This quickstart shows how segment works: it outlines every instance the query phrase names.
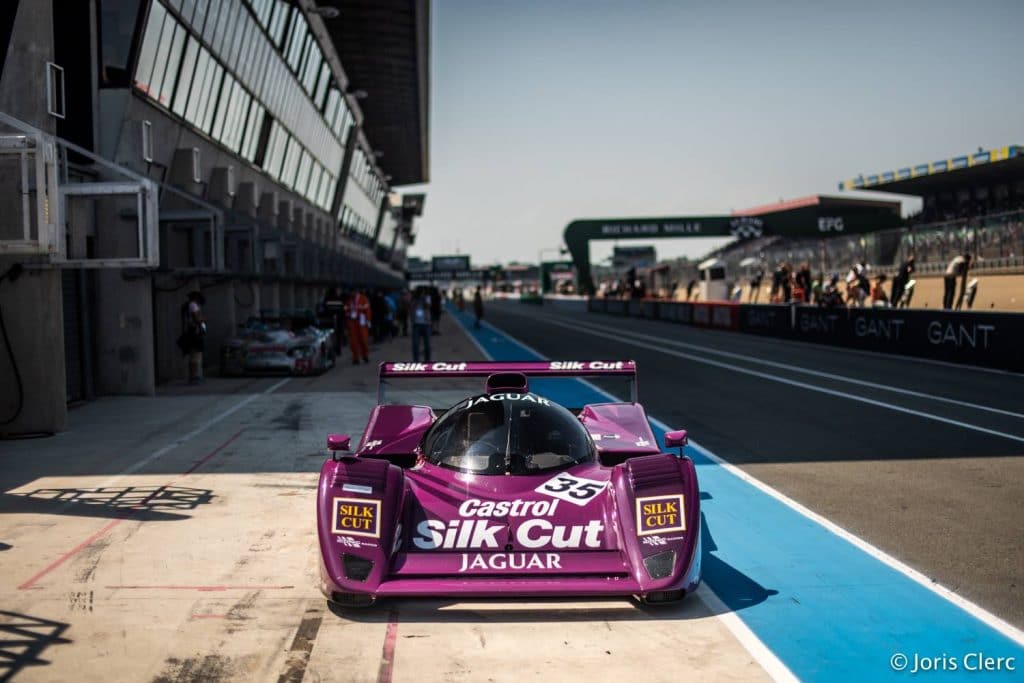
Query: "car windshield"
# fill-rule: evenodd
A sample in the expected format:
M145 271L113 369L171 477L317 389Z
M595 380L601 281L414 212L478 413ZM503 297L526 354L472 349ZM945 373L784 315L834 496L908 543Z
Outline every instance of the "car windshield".
M424 437L423 451L428 461L447 468L479 474L531 474L593 460L593 448L586 430L568 410L544 398L531 393L505 392L478 396L461 401L442 415Z

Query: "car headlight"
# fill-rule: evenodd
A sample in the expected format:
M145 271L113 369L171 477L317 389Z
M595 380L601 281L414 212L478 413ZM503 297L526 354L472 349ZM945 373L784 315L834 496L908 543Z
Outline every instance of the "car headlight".
M648 574L653 579L665 578L671 574L675 565L676 554L674 550L670 550L645 557L643 561Z
M295 358L308 358L314 356L314 351L312 347L296 347L288 351L288 356Z

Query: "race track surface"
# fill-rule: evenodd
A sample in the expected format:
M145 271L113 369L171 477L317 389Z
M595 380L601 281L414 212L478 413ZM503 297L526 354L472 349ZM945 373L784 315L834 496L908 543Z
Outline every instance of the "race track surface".
M483 330L452 310L434 339L435 360L636 358L640 369L640 393L658 436L668 425L689 429L701 487L703 584L695 596L655 610L628 600L388 600L366 611L330 607L319 593L314 497L327 432L349 432L356 440L376 399L376 366L351 364L346 353L336 369L317 377L211 378L204 386L166 385L155 397L104 397L70 412L70 429L49 439L0 443L0 681L132 680L169 681L516 681L845 680L908 680L895 657L1010 657L1018 668L973 678L1015 681L1024 665L1024 633L958 597L964 595L1012 624L1021 625L1022 510L1022 395L1019 377L646 322L493 303ZM458 382L408 390L411 401L443 406L479 389ZM408 338L373 346L372 360L409 360ZM594 386L570 378L566 396L575 401L607 401ZM929 671L928 681L963 680L961 671Z
M513 303L490 304L486 319L498 329L551 359L635 359L639 366L640 399L650 415L675 428L685 428L699 444L819 514L1018 627L1024 624L1024 453L1024 377L1009 374L665 323L536 307Z

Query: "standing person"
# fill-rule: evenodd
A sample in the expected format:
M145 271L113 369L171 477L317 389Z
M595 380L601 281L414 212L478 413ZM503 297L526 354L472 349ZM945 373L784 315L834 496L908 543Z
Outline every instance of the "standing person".
M874 286L871 289L870 297L872 306L889 306L889 298L886 296L883 285L887 278L887 276L883 273L876 277Z
M952 309L956 288L956 281L958 277L961 278L961 286L960 295L957 308L959 308L965 293L967 276L970 266L972 256L968 253L963 253L953 258L948 265L944 275L944 286L943 309Z
M361 361L369 364L369 330L371 319L370 305L362 289L351 293L345 305L346 323L352 355L352 364L357 364Z
M431 349L430 342L431 332L430 309L430 296L424 289L420 288L411 299L410 310L410 315L412 332L411 336L413 360L417 362L421 361L420 346L421 340L423 347L423 361L431 362Z
M805 303L810 302L810 296L812 288L812 277L809 264L805 262L801 266L795 277L797 287L803 291L798 300Z
M412 298L411 293L407 288L403 288L398 298L396 315L402 336L408 336L409 332L408 327L408 322Z
M761 288L764 275L764 270L760 269L750 281L750 292L749 301L752 303L757 303L759 298Z
M839 289L839 274L832 274L827 283L823 288L822 294L818 299L818 305L827 308L837 308L843 306L843 298Z
M911 254L902 264L893 280L891 292L891 306L899 306L901 297L906 286L910 279L910 275L915 271L914 267L915 257Z
M862 263L855 263L852 267L846 278L848 296L847 297L847 303L851 306L863 306L870 293L871 288L866 273L866 265Z
M386 320L384 334L385 340L390 341L396 336L396 325L397 305L396 301L397 297L397 293L393 292L389 292L383 296L385 307L385 316Z
M206 319L202 311L202 307L205 303L205 299L200 291L190 291L181 309L182 333L178 340L179 347L188 358L188 384L197 384L203 382L203 355L206 330Z
M336 287L331 287L325 295L324 304L324 311L331 319L334 332L334 351L335 357L339 356L341 352L342 335L342 323L344 319L344 302Z
M369 296L370 308L371 330L374 343L379 343L385 338L385 329L387 324L386 315L386 306L383 293L379 290L374 290Z
M440 335L439 324L441 313L441 297L440 292L437 287L433 286L430 289L429 302L429 306L431 329L431 335Z
M782 299L784 303L789 303L792 299L793 277L792 266L788 263L783 263L780 270L781 279Z
M819 273L818 277L813 281L812 286L811 297L809 300L811 303L818 304L820 301L824 291L825 273Z
M783 280L785 275L784 264L780 262L776 270L773 271L769 295L769 303L781 303L782 301L781 296Z
M473 306L475 319L474 328L479 329L481 320L484 316L484 308L481 290L481 286L477 286L474 293Z

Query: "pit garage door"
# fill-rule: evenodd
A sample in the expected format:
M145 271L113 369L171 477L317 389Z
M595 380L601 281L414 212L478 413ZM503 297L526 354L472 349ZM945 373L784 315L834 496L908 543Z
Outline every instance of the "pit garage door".
M91 345L89 335L89 305L88 286L91 273L81 269L64 269L62 275L64 349L66 372L66 399L68 403L92 398Z

